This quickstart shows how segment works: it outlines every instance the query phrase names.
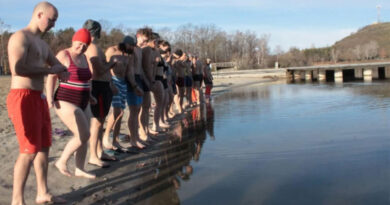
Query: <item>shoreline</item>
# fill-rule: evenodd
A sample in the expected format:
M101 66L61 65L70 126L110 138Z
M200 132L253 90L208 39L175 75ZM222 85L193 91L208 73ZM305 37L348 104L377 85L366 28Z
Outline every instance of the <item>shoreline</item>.
M161 160L162 153L174 145L168 143L172 140L169 136L174 134L174 128L170 128L170 130L166 135L161 137L162 141L137 154L122 154L118 157L121 161L110 163L111 167L107 169L96 168L91 166L86 163L86 170L90 171L99 177L95 180L73 177L69 178L62 175L58 172L54 166L54 162L58 159L64 147L72 135L67 131L67 136L60 136L53 134L52 146L50 150L49 159L48 184L52 194L57 195L61 195L68 199L70 204L79 204L102 203L106 194L115 195L123 195L122 189L126 189L130 185L122 185L123 181L130 180L135 184L148 184L153 178L155 170L147 169L149 163L152 168L156 160ZM16 159L19 153L18 145L13 126L9 120L5 102L8 94L11 76L7 77L2 77L3 85L0 89L0 116L3 122L0 126L0 143L2 147L0 154L0 204L7 204L11 201L12 191L13 168ZM214 87L212 90L212 97L215 98L224 93L236 88L257 84L268 84L279 82L277 77L254 77L248 78L246 74L231 75L215 76L214 81ZM26 184L25 193L26 204L33 204L36 192L35 171L31 171ZM51 112L52 129L68 130L54 112L52 109ZM128 133L126 120L128 116L128 110L126 109L122 122L121 131L122 135ZM70 159L68 168L72 173L74 169L74 159ZM142 191L135 191L136 196L144 194ZM146 190L151 187L145 187ZM173 169L169 167L166 169Z

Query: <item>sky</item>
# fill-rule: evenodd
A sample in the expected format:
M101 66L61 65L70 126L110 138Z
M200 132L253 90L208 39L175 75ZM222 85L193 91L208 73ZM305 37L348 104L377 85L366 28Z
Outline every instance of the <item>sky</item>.
M212 24L229 33L237 31L253 31L259 36L266 34L271 36L269 45L272 51L279 45L284 51L292 47L305 48L331 46L336 42L365 26L377 21L378 11L377 6L381 4L381 22L390 21L390 0L384 0L249 0L195 0L191 1L185 0L110 0L106 1L94 0L52 0L51 2L59 9L59 16L54 29L61 29L69 27L80 28L86 19L104 20L114 27L118 25L124 27L137 28L147 25L157 29L167 27L174 30L181 25L190 23L194 25L207 25ZM28 24L33 8L40 1L28 0L0 0L0 19L10 26L11 31L18 30Z

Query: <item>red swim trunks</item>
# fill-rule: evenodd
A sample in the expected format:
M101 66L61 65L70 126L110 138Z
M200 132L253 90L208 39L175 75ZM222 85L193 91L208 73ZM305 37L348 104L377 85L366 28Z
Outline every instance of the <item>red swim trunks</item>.
M42 92L28 89L11 89L7 97L7 104L8 114L13 124L19 144L20 153L26 153L31 154L39 152L43 148L51 147L51 126L50 115L46 99Z

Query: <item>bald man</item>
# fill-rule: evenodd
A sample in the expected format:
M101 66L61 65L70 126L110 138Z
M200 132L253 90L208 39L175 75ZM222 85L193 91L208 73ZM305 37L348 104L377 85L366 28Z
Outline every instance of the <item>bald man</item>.
M41 39L42 35L54 26L58 16L58 11L53 5L47 2L40 2L34 9L32 17L28 26L14 33L11 37L8 44L8 50L11 73L11 89L7 99L7 107L10 118L14 126L19 145L20 153L16 161L14 170L12 205L25 204L23 195L26 182L32 163L34 166L37 182L37 193L35 201L39 204L48 203L65 203L64 199L55 197L48 193L47 183L48 163L48 155L51 144L51 124L48 106L42 91L44 87L44 77L49 74L57 74L60 80L66 81L69 75L65 67L57 60L47 44Z

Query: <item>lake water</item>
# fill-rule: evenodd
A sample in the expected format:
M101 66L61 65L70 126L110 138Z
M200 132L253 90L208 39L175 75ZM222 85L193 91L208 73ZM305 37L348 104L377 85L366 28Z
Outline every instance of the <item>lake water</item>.
M175 128L168 136L163 136L147 149L137 154L121 154L119 162L113 163L111 168L95 170L99 178L90 182L87 186L74 185L65 196L75 204L140 204L163 205L173 204L194 205L233 205L246 204L285 205L350 204L385 205L390 204L390 82L384 81L369 83L319 84L287 84L255 85L240 88L218 95L211 104L196 108L176 123Z
M182 124L191 128L186 132L180 142L182 156L187 155L186 159L171 176L173 188L168 198L175 198L176 203L185 204L317 204L390 204L390 82L385 82L362 83L328 84L280 84L244 87L216 97L213 103L189 117L195 119L206 119L204 123L199 123L193 127L191 119L185 120Z

